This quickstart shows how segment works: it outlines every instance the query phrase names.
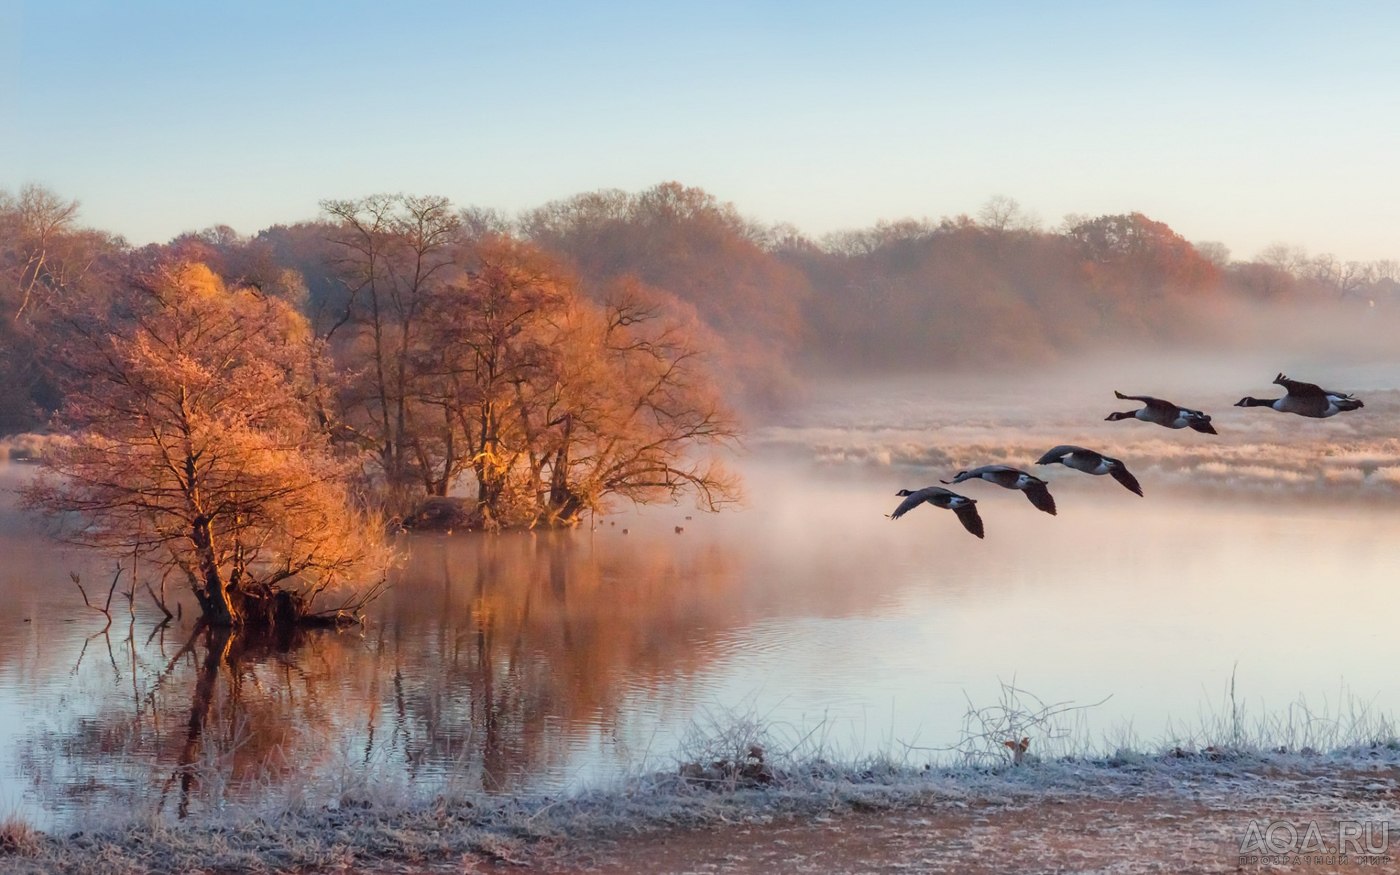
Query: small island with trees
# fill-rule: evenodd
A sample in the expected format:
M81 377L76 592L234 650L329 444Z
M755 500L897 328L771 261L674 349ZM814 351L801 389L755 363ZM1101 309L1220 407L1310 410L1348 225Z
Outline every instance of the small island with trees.
M550 203L514 218L432 196L382 195L322 202L320 218L243 237L223 225L143 248L78 224L78 205L38 186L0 195L0 267L4 273L0 429L47 432L43 472L23 492L28 506L50 514L67 540L146 562L160 582L149 589L164 608L169 585L186 587L211 627L266 630L351 621L385 584L392 533L418 527L480 532L571 527L622 502L693 500L706 511L739 501L741 484L724 462L740 438L739 410L772 412L795 392L797 372L848 374L932 367L1030 366L1091 350L1098 342L1173 342L1219 330L1230 305L1393 307L1400 303L1395 263L1347 263L1280 245L1247 262L1233 262L1220 244L1194 244L1143 214L1075 217L1048 231L1009 198L994 196L977 216L890 223L811 240L789 227L757 225L700 189L667 182L640 193L597 191Z

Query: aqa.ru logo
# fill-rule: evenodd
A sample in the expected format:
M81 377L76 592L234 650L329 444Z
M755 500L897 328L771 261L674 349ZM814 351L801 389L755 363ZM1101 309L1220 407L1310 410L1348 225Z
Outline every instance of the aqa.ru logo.
M1359 863L1392 861L1388 854L1388 832L1390 824L1386 821L1358 821L1342 820L1324 830L1315 821L1297 824L1286 821L1263 822L1251 821L1239 848L1241 862L1313 862L1337 864L1349 861Z

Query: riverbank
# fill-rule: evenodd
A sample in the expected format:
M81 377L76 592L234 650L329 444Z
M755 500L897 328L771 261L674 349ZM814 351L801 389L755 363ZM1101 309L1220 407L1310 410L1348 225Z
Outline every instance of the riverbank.
M1179 872L1267 872L1394 871L1399 850L1387 838L1400 834L1400 746L1387 745L1328 754L1177 752L1154 757L1124 756L1089 762L1063 761L987 770L807 765L744 774L736 769L719 782L685 769L634 778L606 790L559 798L434 800L399 806L350 795L325 806L248 817L231 811L195 822L144 820L57 836L32 833L0 850L0 871L22 873L361 872L518 872L522 866L549 872L993 872L1026 871Z

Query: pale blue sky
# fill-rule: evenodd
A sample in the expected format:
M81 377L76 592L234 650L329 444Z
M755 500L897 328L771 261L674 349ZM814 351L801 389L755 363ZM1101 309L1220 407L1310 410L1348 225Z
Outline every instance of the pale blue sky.
M387 191L433 193L510 212L607 186L637 190L671 178L706 189L762 222L787 221L813 234L897 218L973 213L993 194L1006 194L1053 226L1067 213L1146 212L1194 240L1221 240L1241 259L1277 240L1352 260L1400 257L1400 4L1293 2L551 2L427 3L0 0L0 187L38 181L83 202L85 220L143 243L223 221L244 232L316 215L318 200Z

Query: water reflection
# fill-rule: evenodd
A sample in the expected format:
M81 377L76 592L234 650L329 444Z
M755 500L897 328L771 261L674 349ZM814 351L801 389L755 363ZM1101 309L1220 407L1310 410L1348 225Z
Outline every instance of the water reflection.
M18 610L0 619L0 803L46 824L98 809L196 813L238 800L279 799L289 804L417 787L511 793L579 787L673 753L690 721L708 709L739 708L803 732L819 724L838 752L854 756L900 743L944 745L955 737L968 699L989 702L1004 678L1049 699L1088 702L1115 695L1095 716L1094 732L1131 722L1145 739L1159 739L1169 717L1192 720L1203 700L1214 700L1238 664L1242 695L1263 706L1283 707L1301 694L1332 694L1340 678L1382 712L1400 706L1388 629L1368 619L1400 612L1400 590L1391 585L1396 510L1341 502L1243 503L1201 496L1140 498L1080 476L1055 483L1062 514L1051 519L1012 493L982 493L988 540L972 540L947 513L887 521L896 489L924 476L896 470L824 476L800 465L763 464L747 472L754 506L737 514L685 520L685 509L645 510L589 532L411 538L393 587L357 634L309 633L293 641L256 642L171 623L141 600L100 635L101 617L83 610L67 571L105 579L111 567L90 556L65 552L0 517L4 599Z
M718 550L694 555L601 551L580 532L479 538L417 539L399 584L380 610L380 623L370 637L379 661L392 668L392 718L375 727L381 744L402 755L412 775L478 755L482 786L490 791L517 788L524 777L550 769L567 758L569 741L580 731L608 733L624 718L619 711L627 689L648 689L703 668L706 652L687 646L701 630L723 626L730 612L722 593L736 584L732 559Z
M724 596L736 581L733 557L719 549L673 552L599 550L586 532L484 537L418 537L408 544L408 561L362 634L308 633L273 643L174 623L142 639L149 615L82 641L68 673L74 687L96 695L61 697L55 718L33 722L18 740L19 772L49 791L41 803L60 810L97 793L142 800L158 778L158 809L177 814L258 793L284 780L315 784L396 772L403 781L496 792L561 786L581 740L610 737L635 714L622 713L627 702L703 670L711 652L690 644L733 621L735 601ZM57 677L60 648L40 673Z

